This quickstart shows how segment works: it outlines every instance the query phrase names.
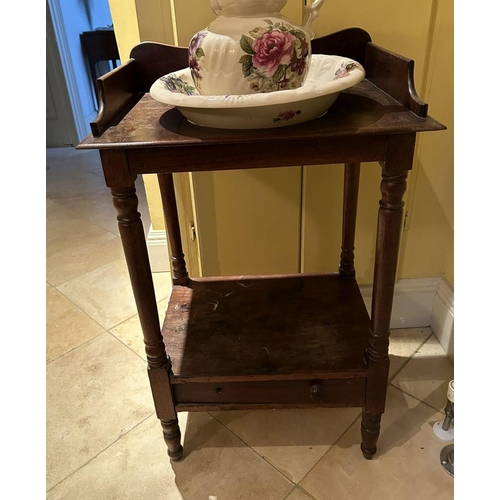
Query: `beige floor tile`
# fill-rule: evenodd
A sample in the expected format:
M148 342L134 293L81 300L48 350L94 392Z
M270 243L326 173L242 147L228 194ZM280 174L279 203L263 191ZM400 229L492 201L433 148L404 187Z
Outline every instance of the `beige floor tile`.
M138 315L136 315L124 322L109 330L111 334L112 334L120 340L140 356L146 360L145 348L144 344L143 335ZM160 326L162 326L165 313L168 302L166 298L158 303L158 309Z
M63 197L58 197L54 200L59 204L75 211L82 217L106 229L114 234L119 235L119 231L117 219L117 213L113 203L109 188L106 187L102 174L97 186L92 185L91 189L75 193L69 193ZM151 222L142 178L138 177L136 184L137 195L139 200L139 205L138 209L140 213L145 234L149 231Z
M75 149L72 147L69 147L65 148L46 148L46 161L48 165L50 162L59 160L60 158L64 158L69 152L69 151Z
M81 217L74 211L48 199L47 204L46 235L46 273L47 281L53 285L57 286L76 277L122 257L123 252L120 238L107 230Z
M429 328L412 328L408 329L396 329L391 331L389 352L390 356L390 377L392 377L403 365L423 342L432 334L432 330Z
M382 431L379 441L379 451L374 459L370 461L364 460L359 447L359 428L355 424L331 449L303 480L301 486L319 500L328 500L349 498L371 500L429 500L452 500L454 496L453 489L453 478L446 473L440 464L439 455L442 448L447 444L437 438L433 433L432 424L443 416L427 405L391 387L388 392L387 408L382 421Z
M76 195L62 199L57 199L57 203L64 206L69 207L78 212L81 216L102 227L116 235L119 236L119 231L117 219L117 213L113 204L109 189L104 186L104 180L102 185L91 193Z
M308 494L305 493L298 488L295 488L292 492L286 499L287 500L309 500L313 499L314 500L314 498Z
M47 488L51 487L69 475L128 431L154 412L153 403L146 370L146 363L110 334L105 333L47 365L46 380L46 418L47 422L46 437L47 444L46 453Z
M393 379L392 384L411 394L435 408L435 409L443 411L446 404L447 389L449 382L454 378L454 372L453 365L445 353L437 338L433 335L419 350L397 376Z
M136 308L125 259L122 258L78 277L58 287L58 290L66 296L91 317L106 329L113 327L137 314ZM153 279L157 300L162 300L169 296L171 289L170 273L153 273Z
M213 415L262 456L271 463L296 484L305 476L356 418L360 413L360 408L318 408L320 409L276 410L263 410L220 412L213 412Z
M48 363L93 338L104 332L104 328L94 321L48 283L46 285L46 362Z
M108 230L114 234L119 235L116 213L110 192L106 185L102 171L99 154L97 151L80 151L73 148L60 148L61 152L47 150L47 183L46 196L60 205L69 208L78 213L79 217L84 218ZM151 223L142 176L138 176L136 183L137 195L139 199L139 208L146 234Z
M46 148L46 164L48 168L61 161L68 161L72 160L76 157L80 157L84 159L82 166L85 168L91 168L94 166L100 166L100 156L98 151L94 150L77 150L76 148L69 146L71 147L59 148Z
M46 178L46 197L52 199L63 199L84 194L88 194L105 186L102 170L96 168L97 165L95 155L67 155L63 158L60 158L56 161L47 161Z
M283 500L294 486L272 467L246 446L222 425L205 413L181 413L179 417L185 450L185 458L180 462L171 464L168 460L159 422L154 416L135 428L89 463L49 492L47 499L52 500L64 499L79 500L140 500L144 499L169 500Z

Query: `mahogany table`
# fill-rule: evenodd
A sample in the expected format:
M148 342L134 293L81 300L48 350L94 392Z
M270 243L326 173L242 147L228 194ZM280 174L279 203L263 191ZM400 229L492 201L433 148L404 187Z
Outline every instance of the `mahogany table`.
M176 412L269 408L362 407L361 450L367 460L375 456L386 397L389 368L389 331L407 175L412 165L417 132L444 130L445 126L427 115L427 106L416 94L413 81L413 61L373 44L367 31L353 27L313 41L313 52L350 57L364 65L367 78L341 95L326 115L306 124L262 130L227 130L199 127L188 122L176 108L158 103L148 95L151 84L161 76L187 66L187 49L154 43L141 43L132 50L130 60L99 79L100 112L91 126L92 133L76 147L99 150L106 183L110 187L145 342L149 376L155 407L172 461L181 459L183 451ZM190 278L184 261L172 173L187 172L326 164L345 163L342 244L338 273ZM159 321L148 254L134 184L138 174L158 174L172 261L173 289L162 327ZM374 161L381 162L381 196L378 221L371 318L366 309L356 280L354 264L354 242L360 163Z

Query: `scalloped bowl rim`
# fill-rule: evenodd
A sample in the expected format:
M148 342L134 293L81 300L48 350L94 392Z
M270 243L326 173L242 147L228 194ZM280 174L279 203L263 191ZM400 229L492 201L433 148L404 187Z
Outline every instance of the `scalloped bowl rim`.
M151 97L157 101L162 103L179 107L194 108L214 108L218 109L229 108L247 108L288 103L299 102L339 92L355 85L365 78L365 71L361 64L354 60L343 56L313 54L310 69L304 85L297 89L265 93L260 93L241 95L189 95L178 92L171 92L164 83L163 79L169 76L181 78L190 85L194 86L190 70L186 68L170 73L156 80L151 87L150 92ZM324 82L311 84L311 80L317 79L317 73L323 69L334 76L336 70L343 63L355 63L356 67L338 79ZM324 69L324 65L330 62L330 68Z

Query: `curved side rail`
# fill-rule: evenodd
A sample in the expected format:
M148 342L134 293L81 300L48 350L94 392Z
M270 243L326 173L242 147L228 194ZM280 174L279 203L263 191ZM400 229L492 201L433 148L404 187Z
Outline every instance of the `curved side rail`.
M366 59L365 64L366 78L382 90L390 95L415 114L420 117L426 117L428 110L428 104L420 99L415 88L414 79L414 61L382 47L370 42L366 48Z
M143 94L140 92L139 81L136 62L132 59L97 79L97 87L99 99L99 108L97 117L90 124L92 135L97 138L110 126L119 122L137 102Z
M367 44L372 41L368 32L360 28L349 28L330 34L312 40L312 52L316 54L337 55L353 59L364 66L365 64L365 56Z
M145 93L149 91L153 83L159 78L169 73L188 67L189 63L188 56L188 49L185 47L179 47L156 42L142 42L134 47L131 52L130 57L136 61L139 75L140 75L140 90Z
M149 92L151 85L161 76L188 66L188 49L155 42L142 42L133 48L128 61L112 71L97 79L97 87L99 99L99 106L98 115L90 125L92 134L96 138L102 135L106 129L117 123L129 112L145 93Z

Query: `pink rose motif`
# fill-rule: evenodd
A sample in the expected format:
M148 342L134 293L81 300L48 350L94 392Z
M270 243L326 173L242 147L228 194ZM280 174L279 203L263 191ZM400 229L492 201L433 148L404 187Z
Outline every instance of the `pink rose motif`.
M289 33L282 32L282 31L275 30L264 34L262 38L253 39L252 47L254 54L252 57L252 62L254 67L262 70L268 78L273 76L280 64L286 65L290 64L292 57L292 52L294 47L295 37Z

